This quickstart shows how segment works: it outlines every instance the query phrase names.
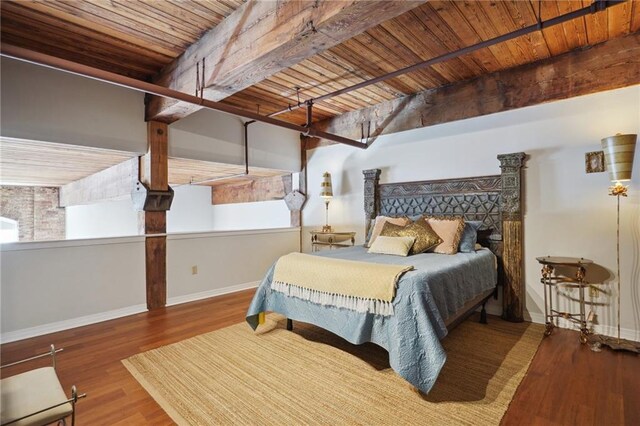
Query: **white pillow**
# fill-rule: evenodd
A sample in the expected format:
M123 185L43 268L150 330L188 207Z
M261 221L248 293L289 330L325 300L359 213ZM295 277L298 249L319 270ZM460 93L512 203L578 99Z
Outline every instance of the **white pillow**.
M378 236L374 241L367 253L389 254L390 255L407 256L415 241L415 237L400 237Z

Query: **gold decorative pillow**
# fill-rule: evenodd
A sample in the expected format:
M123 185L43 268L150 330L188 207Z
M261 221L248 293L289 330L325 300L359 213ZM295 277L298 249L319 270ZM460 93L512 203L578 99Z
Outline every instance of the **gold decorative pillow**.
M370 239L367 243L367 247L370 247L375 240L380 234L382 230L384 225L388 222L396 225L403 226L407 225L411 221L406 217L395 217L381 216L377 216L373 228Z
M394 255L407 256L413 245L415 240L413 237L392 237L379 235L375 240L369 249L367 253L374 253Z
M422 253L438 245L443 241L425 220L420 219L417 221L409 224L403 227L388 222L384 224L381 234L381 236L401 237L411 237L415 238L415 242L411 248L410 255Z
M423 218L432 228L443 241L433 249L433 252L443 254L456 254L458 251L459 244L464 228L464 218L459 216L441 217L425 216Z

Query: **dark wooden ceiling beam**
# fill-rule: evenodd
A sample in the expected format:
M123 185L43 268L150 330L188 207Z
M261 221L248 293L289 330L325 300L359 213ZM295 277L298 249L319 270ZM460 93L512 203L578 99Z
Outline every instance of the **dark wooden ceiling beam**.
M234 179L227 181L221 181L211 185L212 189L211 194L212 196L211 201L212 205L230 204L278 200L282 200L292 189L292 174L268 177L249 177Z
M196 93L196 64L204 58L205 68L204 80L206 88L204 98L219 101L303 60L342 42L386 20L391 19L425 2L427 0L361 1L328 1L324 2L283 0L278 2L248 1L186 50L182 55L164 69L153 81L157 84L190 94ZM197 110L196 106L152 96L147 105L146 114L147 120L159 120L165 122L173 122Z
M357 140L361 138L361 124L371 123L371 137L376 137L383 134L388 134L540 104L633 85L640 84L640 32L617 38L583 50L578 50L540 61L497 72L445 87L428 90L339 116L316 124L319 129ZM309 149L333 143L316 139L307 145Z

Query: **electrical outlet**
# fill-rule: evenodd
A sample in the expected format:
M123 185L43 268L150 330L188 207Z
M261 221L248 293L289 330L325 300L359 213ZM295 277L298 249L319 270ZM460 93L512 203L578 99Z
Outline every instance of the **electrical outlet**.
M589 286L589 296L594 299L599 297L599 291L597 287L593 286Z
M193 265L191 269L192 269L192 275L194 275L198 274L198 269L197 265Z

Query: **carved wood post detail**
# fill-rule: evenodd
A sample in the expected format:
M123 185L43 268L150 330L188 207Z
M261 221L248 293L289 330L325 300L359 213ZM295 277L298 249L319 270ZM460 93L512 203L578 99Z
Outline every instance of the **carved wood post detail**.
M379 206L378 184L381 171L380 169L363 170L364 180L364 202L365 218L366 222L365 227L365 239L368 235L371 226L373 221L377 215Z
M501 169L501 211L503 227L503 265L504 269L503 304L503 319L514 322L522 322L525 297L526 293L524 284L523 239L521 192L521 171L527 155L522 152L517 153L498 155Z

